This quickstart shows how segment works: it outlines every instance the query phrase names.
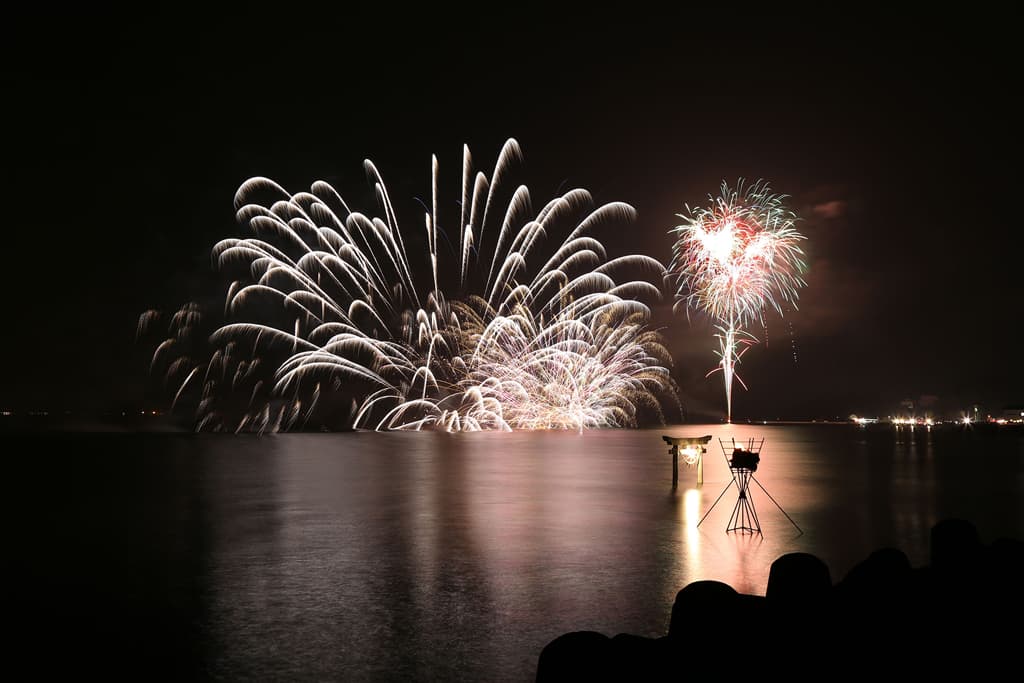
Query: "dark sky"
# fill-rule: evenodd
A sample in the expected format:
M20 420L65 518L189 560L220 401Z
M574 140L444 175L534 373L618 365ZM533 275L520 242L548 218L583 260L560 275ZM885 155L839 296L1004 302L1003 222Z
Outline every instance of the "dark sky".
M463 142L488 172L504 139L515 136L525 151L524 181L545 201L561 188L587 187L599 202L626 200L640 212L634 232L604 240L614 253L639 252L669 261L672 229L685 203L700 204L724 179L767 178L804 219L811 269L798 313L768 317L767 342L749 351L740 370L751 391L736 393L736 417L817 417L888 411L904 399L955 408L979 401L991 410L1024 402L1024 382L1017 329L1022 318L1019 63L1013 19L993 11L974 14L747 14L739 10L630 13L593 9L542 15L489 8L470 15L413 12L379 4L334 15L279 11L230 17L33 14L7 18L0 78L4 94L5 318L0 402L4 407L94 410L136 405L152 393L143 350L133 340L139 312L222 292L209 261L210 246L240 232L233 219L232 194L246 177L265 174L295 192L322 178L346 193L366 193L362 159L375 160L400 207L429 192L429 154L437 153L454 203ZM722 410L720 382L702 377L715 362L709 325L658 311L690 412Z

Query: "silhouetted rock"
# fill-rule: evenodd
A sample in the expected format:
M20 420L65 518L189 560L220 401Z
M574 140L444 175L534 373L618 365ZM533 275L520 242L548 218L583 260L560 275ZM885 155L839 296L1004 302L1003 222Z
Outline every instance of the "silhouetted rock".
M920 578L917 598L922 630L930 645L944 654L948 666L966 666L969 659L975 657L991 636L993 624L985 614L991 612L991 595L986 595L990 579L984 573L982 546L977 530L973 524L963 519L944 519L931 529L930 566L914 574Z
M766 592L766 598L772 606L789 605L800 606L812 604L827 598L832 588L830 572L826 564L814 555L807 553L797 552L783 555L773 562L770 569Z
M889 611L890 607L903 606L907 599L912 570L909 560L903 551L892 548L885 548L875 551L866 559L854 566L835 588L835 598L847 608L860 611L871 610Z
M693 638L696 630L707 630L714 631L732 624L738 609L738 593L729 585L718 581L705 580L692 582L678 592L673 605L668 635L671 638ZM716 631L715 637L720 637Z
M612 674L611 640L602 633L591 631L575 631L559 636L545 646L539 657L536 680L540 683L551 681L592 681L611 680Z
M705 580L690 583L677 593L672 609L670 624L666 644L669 648L668 658L672 669L676 671L684 670L698 676L713 673L721 666L720 657L736 649L735 636L743 631L740 622L741 602L740 595L729 585L719 581Z
M930 542L930 564L932 569L938 572L955 572L974 565L979 558L982 547L977 530L973 524L968 521L960 519L945 519L934 525L931 531Z
M911 565L905 553L893 548L883 548L872 553L869 557L853 567L833 591L832 620L836 640L835 653L857 671L866 671L871 668L870 662L887 661L895 669L903 670L904 652L915 649L911 640L921 632L911 590ZM873 653L867 663L862 659L865 652Z
M670 670L669 645L666 638L656 639L622 633L611 638L611 653L610 680L622 681L633 680L658 680L666 676Z
M843 580L838 587L868 587L872 589L881 588L892 582L901 582L907 580L911 569L911 565L906 555L903 551L893 548L883 548L873 552L864 560L853 567Z
M1024 601L1024 541L1002 538L984 547L974 525L963 519L945 519L931 529L931 566L913 568L904 552L894 548L881 548L853 567L834 588L828 566L820 559L808 553L788 553L771 564L765 597L740 594L720 581L695 581L677 592L667 636L657 639L619 633L613 640L594 632L573 632L554 640L542 651L537 680L676 680L707 675L782 674L811 675L798 661L825 660L843 676L938 676L994 674L1012 670L1018 650L1016 620Z

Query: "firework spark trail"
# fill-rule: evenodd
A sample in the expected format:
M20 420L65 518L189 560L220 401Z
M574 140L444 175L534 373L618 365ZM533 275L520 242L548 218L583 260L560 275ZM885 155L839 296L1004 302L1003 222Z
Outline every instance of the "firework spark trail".
M451 265L438 245L447 244L438 202L439 162L431 158L431 196L424 206L425 250L412 234L403 235L387 187L373 162L364 163L382 217L356 212L325 182L293 195L268 178L252 178L241 185L234 198L238 222L252 231L253 237L221 240L212 251L217 268L235 275L224 300L227 323L210 330L191 304L170 324L171 337L154 352L153 365L164 367L168 384L177 383L175 401L192 385L202 383L198 425L219 429L273 429L294 427L334 394L352 397L351 425L379 429L577 429L635 425L642 406L661 415L661 399L677 399L668 368L672 362L658 334L647 329L651 310L637 297L660 297L660 290L648 280L664 276L664 265L644 255L610 258L592 232L634 220L634 208L618 201L595 208L587 190L576 189L550 201L534 214L526 186L510 187L509 177L522 156L515 139L503 145L491 177L473 171L470 150L464 146L460 211ZM204 338L216 349L204 365L193 347ZM542 247L563 231L569 235L545 254ZM140 317L140 331L155 324L153 312ZM241 417L231 420L223 404L230 404Z
M676 214L685 222L670 231L677 234L670 271L677 283L676 306L703 312L714 319L720 359L718 366L708 374L722 370L725 387L728 418L731 422L732 386L734 378L746 388L734 368L746 350L758 340L743 328L756 321L764 323L764 313L769 306L782 313L782 305L788 303L795 308L799 289L806 284L802 277L807 268L800 242L806 238L794 228L798 217L784 205L785 196L771 193L769 186L761 180L745 188L741 179L734 190L723 181L719 197L710 197L710 207L686 208L686 214Z

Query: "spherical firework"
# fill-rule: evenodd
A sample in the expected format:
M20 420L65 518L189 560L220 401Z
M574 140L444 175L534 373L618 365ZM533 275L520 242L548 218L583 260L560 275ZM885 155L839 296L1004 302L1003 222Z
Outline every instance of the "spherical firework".
M794 228L798 216L786 207L784 195L773 194L767 184L759 181L745 188L742 179L734 190L723 181L719 197L709 197L711 204L707 207L687 209L687 214L677 214L684 222L670 231L676 234L671 271L677 285L675 306L704 313L714 320L720 345L718 369L724 372L728 416L731 421L732 381L735 375L734 369L742 354L757 340L743 328L762 319L769 305L781 314L783 303L795 306L807 267L800 243L806 238Z

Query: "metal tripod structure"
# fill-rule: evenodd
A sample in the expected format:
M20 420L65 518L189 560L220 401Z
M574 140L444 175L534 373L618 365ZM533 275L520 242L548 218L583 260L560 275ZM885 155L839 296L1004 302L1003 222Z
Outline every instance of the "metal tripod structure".
M738 491L738 497L726 528L727 533L733 531L763 535L754 504L750 494L750 483L754 482L802 535L803 531L774 498L753 475L760 452L764 442L764 437L757 441L751 437L746 443L746 449L740 447L734 438L730 440L734 459L730 460L725 440L719 439L723 453L733 477L712 505L697 524L697 528L703 522L729 489L735 484ZM734 456L738 451L752 457L755 462L751 465L749 459L741 464Z

